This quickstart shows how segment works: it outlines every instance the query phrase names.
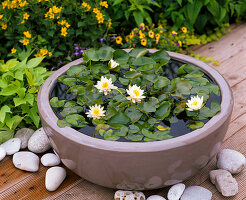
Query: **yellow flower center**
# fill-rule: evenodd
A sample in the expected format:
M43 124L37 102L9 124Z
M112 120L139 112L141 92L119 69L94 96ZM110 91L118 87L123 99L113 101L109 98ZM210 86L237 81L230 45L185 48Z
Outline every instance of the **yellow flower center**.
M133 93L137 96L141 95L139 94L141 93L137 90L134 90Z
M102 88L106 89L107 87L108 89L109 84L106 82L105 81L102 85Z
M94 116L95 115L99 115L100 111L98 108L95 108L93 111Z
M195 102L194 100L193 105L197 106L198 102L196 100Z

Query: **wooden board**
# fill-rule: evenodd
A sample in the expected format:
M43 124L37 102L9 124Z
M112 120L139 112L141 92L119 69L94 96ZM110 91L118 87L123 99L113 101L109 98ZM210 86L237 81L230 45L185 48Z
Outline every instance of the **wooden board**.
M233 30L218 41L210 43L195 50L195 52L203 56L212 57L220 62L221 66L211 65L223 75L231 87L234 97L234 108L230 125L221 148L229 148L237 150L246 155L246 23L239 26L234 26ZM53 200L51 199L62 200L75 200L79 199L86 200L109 200L113 199L114 193L116 191L95 185L79 177L69 170L67 170L68 175L63 184L54 192L48 192L45 188L44 182L45 180L45 174L48 168L44 167L40 164L40 170L36 173L32 173L24 172L15 168L12 163L12 158L9 156L0 162L0 200L12 200L33 199L37 200L42 199ZM215 159L213 159L201 172L191 179L185 182L186 186L199 185L212 191L213 195L213 199L218 200L228 199L229 200L239 200L246 199L246 170L238 175L235 176L239 184L239 192L236 196L228 198L224 198L209 181L208 174L210 170L215 169ZM145 192L146 196L153 194L159 194L165 197L169 188L167 188Z

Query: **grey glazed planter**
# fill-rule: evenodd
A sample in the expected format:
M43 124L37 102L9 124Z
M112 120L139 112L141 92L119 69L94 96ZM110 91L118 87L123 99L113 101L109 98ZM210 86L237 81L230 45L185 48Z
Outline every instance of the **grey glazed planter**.
M50 140L53 148L66 166L80 176L93 183L111 188L142 190L155 189L175 184L189 178L199 172L216 154L220 147L227 130L233 106L233 99L231 91L228 85L222 76L216 71L204 63L191 57L176 53L168 52L173 59L198 66L214 79L220 87L222 96L221 111L204 125L204 127L179 137L162 141L143 143L107 141L90 137L79 132L69 127L61 128L57 127L57 118L52 109L49 103L49 94L58 76L66 72L71 66L79 64L84 60L79 59L64 66L57 71L47 79L39 91L38 100L38 107L44 129ZM151 50L152 53L156 51Z

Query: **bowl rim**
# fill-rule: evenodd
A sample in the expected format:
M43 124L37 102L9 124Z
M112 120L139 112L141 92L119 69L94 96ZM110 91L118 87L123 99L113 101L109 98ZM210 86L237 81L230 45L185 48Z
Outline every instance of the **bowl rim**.
M57 126L57 117L53 111L49 103L49 95L54 83L57 79L57 77L66 72L71 66L81 64L83 60L83 58L78 59L62 67L52 74L44 83L41 87L39 91L37 100L39 113L42 120L49 126L58 134L62 135L64 138L80 145L103 150L107 151L120 152L153 152L160 151L177 148L183 146L189 145L205 138L211 134L223 125L230 117L232 112L233 104L233 98L231 90L228 84L221 74L214 69L203 62L192 57L177 53L167 51L171 58L180 61L197 66L207 73L217 84L220 88L221 92L221 111L213 117L201 128L193 131L184 135L166 140L151 142L125 142L111 141L100 139L95 138L81 133L70 127L61 128ZM159 50L148 49L151 54ZM123 49L128 52L132 49Z

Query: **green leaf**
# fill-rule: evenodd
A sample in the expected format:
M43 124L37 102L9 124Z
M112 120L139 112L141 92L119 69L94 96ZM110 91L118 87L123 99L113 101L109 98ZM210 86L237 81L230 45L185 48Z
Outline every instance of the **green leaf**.
M134 11L133 14L135 21L138 26L142 23L143 23L143 16L141 12L139 11Z
M125 112L129 118L130 118L133 123L136 122L141 118L142 114L139 110L137 110L135 106L132 106L128 108L125 110Z
M121 124L124 125L128 124L130 122L130 118L125 114L121 112L119 113L118 113L111 117L109 121L108 119L108 124L111 125Z
M103 46L105 47L101 47L97 52L100 59L100 60L104 61L108 61L113 58L113 55L114 49L108 46Z
M154 74L144 74L143 77L145 79L148 81L153 82L151 83L155 83L158 79L158 76Z
M154 88L156 89L160 89L168 85L169 83L169 79L165 77L161 76L159 76L158 79L154 84Z
M127 140L136 141L141 141L143 139L143 135L141 134L129 134L125 137Z
M194 24L196 20L198 15L199 15L200 11L203 6L202 0L197 0L192 3L187 3L184 7L184 13L186 17L189 21L191 24L192 25Z
M191 121L188 126L189 128L194 129L198 129L203 127L204 125L204 123L200 121Z
M138 126L132 125L130 125L129 128L128 132L130 133L128 134L134 134L138 132L140 131L138 130L140 130Z
M215 116L221 109L221 105L216 101L212 100L211 103L211 117Z
M111 140L115 141L119 139L120 137L114 134L112 133L114 133L112 129L108 129L110 130L105 131L103 136L105 140Z
M50 99L50 105L53 107L60 107L64 106L65 102L65 100L59 100L58 97L52 97L54 98Z
M72 125L78 127L83 127L87 125L87 122L86 122L84 117L82 115L76 114L73 114L66 116L65 120Z
M129 80L124 78L119 77L119 81L123 84L121 85L128 85L129 84Z
M58 127L62 128L67 127L65 126L71 127L71 124L66 121L65 119L61 120L59 120L61 119L57 120L57 123Z
M186 102L187 101L182 101L178 102L178 103L173 111L173 113L178 114L184 111L185 110Z
M158 96L158 100L161 102L168 99L169 95L168 97L168 94L162 94Z
M141 56L143 57L139 57L135 59L132 63L132 65L137 66L141 66L145 65L152 66L153 69L153 64L157 63L152 59L153 58L147 57Z
M69 116L67 115L79 113L83 111L83 107L79 106L75 106L73 107L65 107L62 111L61 113L60 111L60 115L64 117Z
M189 95L190 93L190 89L191 91L192 86L189 81L185 80L181 80L177 82L176 83L177 91L181 93L182 94L184 94Z
M83 54L84 56L84 62L86 63L90 61L90 60L93 61L99 61L99 56L97 52L94 48L90 48L92 49L85 50Z
M156 108L152 103L148 102L144 102L140 104L139 107L139 108L147 113L151 112L155 112L156 110Z
M9 139L13 138L14 134L14 130L9 129L7 126L3 126L5 127L1 127L0 130L0 144L1 144L9 140Z
M189 64L185 64L181 66L177 71L177 75L190 74L197 74L201 75L199 74L204 74L202 70L199 68L193 65Z
M162 120L164 119L170 114L171 106L169 102L166 102L162 103L155 113L155 115L158 120Z
M120 65L125 64L127 63L129 58L129 54L123 50L119 49L115 50L113 53L113 57L116 62L120 64Z
M7 126L12 130L13 130L17 127L24 117L19 117L21 116L16 115L12 117L11 116L7 114L5 120Z
M3 123L5 119L6 113L12 113L10 107L6 105L5 105L1 107L0 112L0 122L2 122Z
M126 126L124 126L122 127L116 131L115 130L115 134L116 136L125 137L127 135L128 129Z
M125 77L129 79L133 79L139 77L143 76L142 75L141 73L134 71L129 71L125 73Z
M152 54L151 55L150 57L157 62L159 62L161 65L162 66L168 63L170 59L170 57L166 51L162 50L158 51Z
M129 55L133 57L138 58L142 56L143 56L149 52L146 48L136 48L132 49L129 53Z
M38 110L37 105L35 105L30 109L28 111L28 116L30 117L37 128L39 127L40 119L39 115L38 114Z
M38 58L33 58L28 61L27 63L27 67L30 68L34 68L38 66L42 61L45 57L36 57Z

